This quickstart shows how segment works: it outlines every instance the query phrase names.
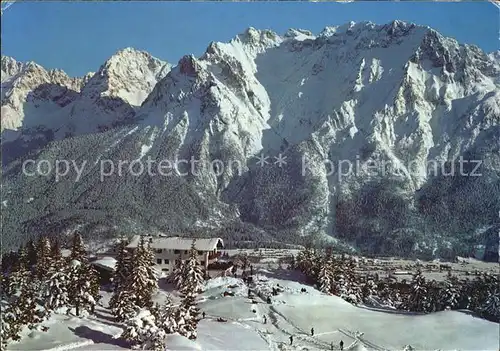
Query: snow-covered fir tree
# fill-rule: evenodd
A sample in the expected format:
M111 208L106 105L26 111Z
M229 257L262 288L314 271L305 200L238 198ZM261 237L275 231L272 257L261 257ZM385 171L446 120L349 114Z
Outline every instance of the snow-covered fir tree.
M29 284L24 285L19 296L14 303L18 307L19 311L18 317L21 324L27 326L31 329L35 327L44 320L47 315L47 311L43 307L38 304L37 299L37 295L35 290L35 286L32 280Z
M321 263L318 275L318 279L317 283L319 290L325 293L331 293L333 289L333 277L332 264L332 260L330 255L325 255Z
M121 240L117 246L116 250L117 254L115 268L115 272L113 276L113 290L114 292L118 291L125 286L130 274L131 269L130 264L131 266L131 254L126 249L127 244L125 240Z
M182 298L181 303L177 312L175 318L178 324L178 333L191 339L197 339L197 326L200 319L199 317L200 311L196 304L196 300L197 294L194 289L194 286L185 285L181 293Z
M361 293L363 301L364 302L369 302L370 298L374 297L378 297L378 289L377 285L374 280L370 277L369 277L362 286L361 289Z
M31 238L26 244L26 246L25 246L28 259L28 268L29 270L33 269L31 268L36 265L36 257L37 259L36 250L36 246L33 240Z
M182 288L184 280L184 278L186 275L185 271L186 267L186 263L180 259L175 260L175 266L174 270L170 279L175 285L178 290Z
M60 266L58 265L53 267L58 269L51 269L49 278L45 287L44 293L45 307L50 310L56 310L62 307L68 306L69 302L70 276L69 266Z
M122 322L127 320L133 317L136 313L138 308L135 304L135 300L130 291L122 287L121 290L116 291L113 295L110 301L109 306L115 318L118 322Z
M21 247L18 252L18 256L17 259L13 265L8 277L9 278L6 285L6 289L5 293L7 296L11 296L15 294L21 290L29 281L30 277L30 270L28 253L26 247Z
M76 260L70 261L69 278L70 282L69 287L68 301L70 306L75 308L75 314L79 317L82 310L85 310L91 312L93 311L97 302L94 288L93 290L95 276L92 267L87 263L83 263Z
M166 339L167 333L161 328L157 326L155 316L147 309L141 309L134 317L127 320L125 331L122 333L121 338L131 343L136 348L140 348L144 350L162 351L166 349Z
M195 247L195 243L194 240L191 249L189 253L189 257L183 265L182 274L183 274L182 281L180 284L180 290L183 290L185 286L190 286L188 287L192 289L197 293L201 291L204 283L204 274L202 269L198 262L197 257L197 251Z
M70 261L76 260L80 262L85 263L87 262L87 253L81 236L79 233L75 233L73 236L71 248Z
M157 291L158 287L157 279L158 278L154 268L154 254L149 245L145 245L144 238L142 238L132 257L130 279L127 284L127 288L134 300L134 304L139 307L152 307L153 304L152 299L153 294Z
M45 283L48 278L49 272L51 265L51 243L48 237L44 236L39 239L36 249L36 262L35 273L37 278L41 285Z
M0 313L1 322L0 329L0 340L1 350L5 350L8 345L13 342L19 341L21 337L20 334L23 326L20 322L18 317L20 313L18 307L14 304L10 304L5 308L3 308L2 313Z
M448 273L447 277L444 283L445 286L439 295L439 309L454 309L458 307L460 299L460 288L458 279L449 272Z
M406 300L403 304L403 308L410 311L419 312L428 312L430 308L429 304L428 291L426 284L426 280L419 269L413 276L412 280L410 284L410 291L408 296Z
M153 313L156 319L156 325L164 330L166 334L171 334L177 332L179 328L179 325L183 325L183 320L177 320L176 317L178 308L174 307L170 296L167 296L164 304L162 305L156 304Z

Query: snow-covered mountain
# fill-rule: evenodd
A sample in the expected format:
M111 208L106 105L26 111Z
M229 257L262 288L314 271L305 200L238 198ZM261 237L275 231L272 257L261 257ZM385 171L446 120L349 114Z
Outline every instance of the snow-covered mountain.
M473 235L479 227L498 225L497 211L500 206L500 132L499 53L487 55L475 46L462 45L427 27L396 21L389 24L355 23L327 28L317 35L305 30L289 30L283 35L251 28L228 43L211 43L202 57L184 56L174 69L144 53L126 49L112 58L84 84L76 99L59 113L65 117L64 135L56 131L59 140L39 150L36 159L88 161L80 178L74 170L55 183L54 178L20 176L21 157L4 168L5 208L4 224L15 234L70 229L77 223L94 232L149 230L176 231L197 228L213 228L227 237L238 234L258 240L271 237L287 241L306 240L311 234L322 233L363 249L383 253L445 255L466 251L487 239ZM160 160L197 160L193 168L186 164L164 176L157 174ZM119 160L133 162L138 167L102 177L101 166L118 165ZM450 175L449 169L462 159L479 161L465 164L466 175ZM149 159L153 162L154 176L136 171ZM256 163L260 154L268 157L263 167ZM345 168L348 160L354 168L348 175ZM380 168L375 172L367 167L375 163ZM449 172L432 171L436 165Z
M101 131L131 122L135 115L137 108L151 91L157 82L165 76L171 68L169 64L153 57L145 52L127 48L118 52L103 64L96 73L89 73L81 78L70 78L63 71L57 70L48 71L32 62L26 64L20 63L9 57L2 57L2 132L3 148L24 152L45 145L48 141L59 140L68 137ZM20 152L14 152L15 157Z

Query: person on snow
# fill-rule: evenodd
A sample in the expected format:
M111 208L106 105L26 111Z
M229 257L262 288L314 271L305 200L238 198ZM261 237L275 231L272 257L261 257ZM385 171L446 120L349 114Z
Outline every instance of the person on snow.
M267 324L267 318L265 314L264 317L264 324Z
M294 344L293 343L293 337L292 335L289 337L290 341L290 345Z
M340 350L342 351L343 349L344 344L342 340L340 342Z
M202 312L203 319L205 319L206 314L203 310L203 314Z
M311 336L314 336L314 328L311 328Z
M331 342L330 347L331 350L333 351L334 350L334 346L333 342Z

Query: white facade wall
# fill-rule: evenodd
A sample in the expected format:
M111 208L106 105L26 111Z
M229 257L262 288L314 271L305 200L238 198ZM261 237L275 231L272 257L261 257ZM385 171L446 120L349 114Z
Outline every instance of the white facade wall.
M183 261L189 258L189 250L160 249L154 249L155 254L155 258L154 262L157 269L162 272L168 274L172 273L175 268L175 264L176 260L180 259ZM197 262L201 265L206 269L209 263L209 259L208 259L210 252L208 251L198 251Z

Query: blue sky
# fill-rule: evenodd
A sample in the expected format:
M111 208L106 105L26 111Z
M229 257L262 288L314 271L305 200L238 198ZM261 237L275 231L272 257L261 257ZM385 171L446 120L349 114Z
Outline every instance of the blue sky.
M352 21L372 21L376 23L385 23L398 19L431 26L445 35L453 37L464 43L475 44L488 52L499 49L499 10L493 4L482 2L355 2L351 3L263 2L229 3L213 2L104 2L16 2L2 15L2 54L11 56L21 61L33 60L47 68L60 68L73 76L82 75L89 71L95 71L107 58L120 49L128 46L147 51L159 58L175 63L185 54L201 55L211 41L227 41L250 26L262 29L271 29L281 34L289 28L303 28L318 32L328 25L337 25Z

